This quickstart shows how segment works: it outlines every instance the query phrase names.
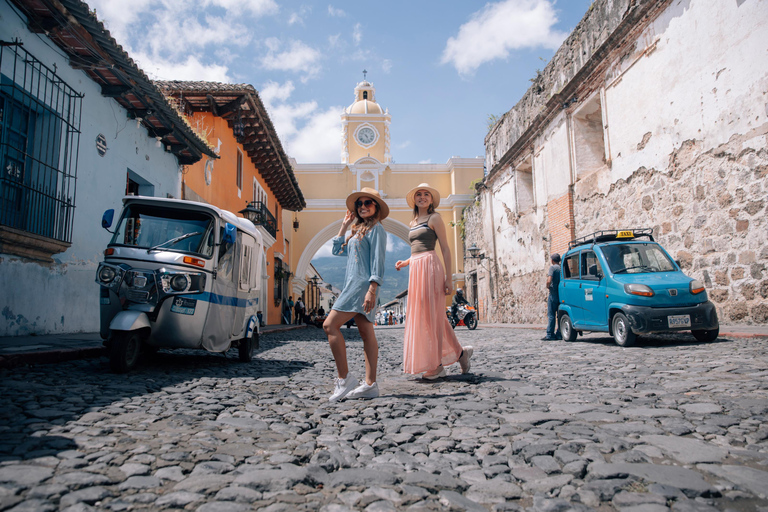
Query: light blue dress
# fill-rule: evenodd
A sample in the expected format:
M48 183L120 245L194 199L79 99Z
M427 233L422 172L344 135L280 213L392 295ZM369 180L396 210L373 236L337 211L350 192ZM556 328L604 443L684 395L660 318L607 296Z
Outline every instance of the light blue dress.
M370 322L374 322L376 306L383 279L387 240L387 233L379 222L361 239L354 235L344 246L345 236L333 238L332 254L340 256L344 256L348 259L343 290L331 309L343 312L356 312L364 315ZM363 311L363 303L371 281L378 283L374 306L368 314Z

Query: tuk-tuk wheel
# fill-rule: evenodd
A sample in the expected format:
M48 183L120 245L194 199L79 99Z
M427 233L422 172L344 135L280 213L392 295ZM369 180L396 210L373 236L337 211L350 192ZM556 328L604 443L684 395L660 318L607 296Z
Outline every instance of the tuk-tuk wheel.
M118 331L114 332L110 350L110 366L113 372L118 373L125 373L131 370L137 364L141 350L142 339L139 331Z
M245 362L249 362L252 360L254 351L259 348L259 333L255 330L250 338L244 338L240 340L239 345L239 357L240 361Z

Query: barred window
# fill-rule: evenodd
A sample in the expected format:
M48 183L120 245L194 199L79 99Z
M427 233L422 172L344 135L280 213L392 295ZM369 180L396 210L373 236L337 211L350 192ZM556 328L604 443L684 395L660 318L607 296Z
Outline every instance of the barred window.
M67 243L71 242L76 193L76 176L80 130L80 122L83 96L70 87L51 69L44 65L17 43L0 42L0 225L20 231Z

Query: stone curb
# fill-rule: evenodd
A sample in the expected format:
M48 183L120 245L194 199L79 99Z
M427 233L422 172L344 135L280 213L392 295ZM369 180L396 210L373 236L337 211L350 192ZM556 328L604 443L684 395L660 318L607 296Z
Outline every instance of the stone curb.
M10 369L25 365L44 364L48 364L80 359L86 359L107 356L106 348L102 346L91 347L72 349L59 349L21 353L17 353L10 355L0 355L0 369ZM306 329L307 325L284 325L286 326L275 327L262 331L260 335L267 335L271 333L277 333L300 329Z

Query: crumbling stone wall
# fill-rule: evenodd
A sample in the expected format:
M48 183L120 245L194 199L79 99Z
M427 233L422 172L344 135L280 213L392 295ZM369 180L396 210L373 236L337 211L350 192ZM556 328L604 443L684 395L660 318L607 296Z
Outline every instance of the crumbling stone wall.
M547 248L549 244L547 235L548 229L546 210L535 210L518 215L514 213L513 208L496 198L494 202L493 219L488 204L493 200L494 190L490 188L478 192L478 200L464 211L466 246L477 245L481 252L489 256L484 260L467 260L465 272L477 271L479 303L484 306L481 319L486 322L542 324L546 322L546 309L547 291L545 286L548 264L546 260ZM494 253L489 227L493 229L497 240L496 257L492 257Z
M610 227L652 227L656 239L681 265L686 274L699 279L705 284L710 299L716 304L721 323L768 324L768 232L768 150L750 148L750 139L767 136L768 126L742 137L735 136L728 143L701 154L698 142L694 140L685 141L679 149L670 155L668 168L660 170L640 168L626 180L616 181L605 195L597 192L590 179L576 182L574 208L577 237Z
M501 118L487 135L485 140L487 169L492 169L497 165L510 147L510 143L518 140L546 107L585 66L596 51L611 35L627 15L630 8L639 16L659 0L597 0L591 4L584 17L540 73L532 78L533 84L515 106Z

